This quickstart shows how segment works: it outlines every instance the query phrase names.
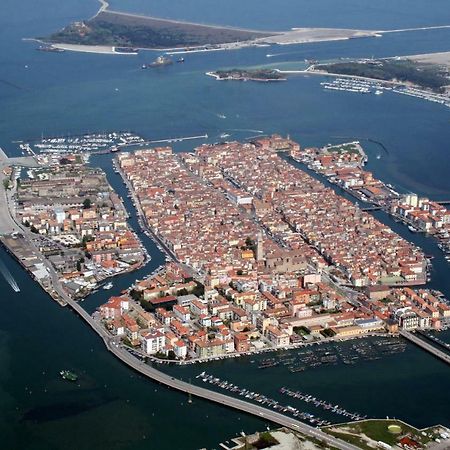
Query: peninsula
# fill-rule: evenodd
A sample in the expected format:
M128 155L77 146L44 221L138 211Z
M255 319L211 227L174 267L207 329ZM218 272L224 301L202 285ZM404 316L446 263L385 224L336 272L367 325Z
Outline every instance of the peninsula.
M195 47L207 45L214 45L240 41L247 41L270 35L263 32L223 27L209 26L184 22L141 16L111 11L103 11L93 18L82 22L75 22L44 39L46 42L86 45L93 45L147 48L172 48Z
M153 362L159 359L188 363L299 346L309 343L379 334L396 333L400 330L439 328L450 319L450 308L440 292L407 287L425 283L425 259L420 250L408 243L382 224L301 170L295 168L280 156L280 152L298 152L301 147L293 141L276 135L249 143L231 142L197 147L194 153L174 154L170 146L119 154L116 167L126 183L140 216L141 225L166 253L170 262L149 276L136 282L119 296L114 296L99 308L99 321L128 348ZM332 153L358 162L365 158L362 148L354 143L341 148L330 149ZM299 365L292 363L291 371L305 370L309 363L302 361ZM262 369L275 364L273 360L267 360Z
M343 61L326 64L315 64L310 70L339 75L346 75L407 84L416 86L420 88L430 90L442 94L448 91L450 83L450 73L447 65L436 64L433 59L418 56L414 59L404 58L365 59L350 61Z
M96 15L87 20L74 22L49 36L37 38L41 42L52 45L52 48L87 52L136 54L136 49L158 49L190 51L228 49L238 48L248 46L266 46L274 44L282 45L378 36L377 32L368 30L337 29L319 28L295 28L285 31L265 31L225 26L207 25L183 21L159 18L110 10L108 3L102 0L100 8Z

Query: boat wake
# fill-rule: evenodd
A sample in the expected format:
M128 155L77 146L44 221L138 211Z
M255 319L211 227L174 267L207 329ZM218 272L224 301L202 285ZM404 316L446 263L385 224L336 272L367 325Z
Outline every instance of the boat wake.
M280 52L282 53L270 54L266 54L266 58L272 58L274 57L287 55L299 53L297 52Z
M15 292L20 292L20 289L17 283L8 269L2 260L0 260L0 272L11 287Z
M256 133L261 134L265 132L263 130L247 129L231 129L230 131L247 132L248 132Z

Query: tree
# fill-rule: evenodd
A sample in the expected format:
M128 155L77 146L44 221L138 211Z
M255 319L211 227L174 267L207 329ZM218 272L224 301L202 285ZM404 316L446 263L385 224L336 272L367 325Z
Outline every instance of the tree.
M67 165L71 163L70 160L64 157L62 158L61 158L59 162L60 162L61 165Z
M86 247L87 242L93 241L95 239L94 237L89 235L84 235L82 239L82 243L81 243L83 248L87 248Z
M83 202L83 209L89 209L92 205L92 201L88 198L86 198Z
M143 297L142 293L134 289L133 288L130 292L130 296L136 301L140 301L144 298Z
M252 248L254 244L254 242L251 237L247 237L245 243L247 247L248 248Z

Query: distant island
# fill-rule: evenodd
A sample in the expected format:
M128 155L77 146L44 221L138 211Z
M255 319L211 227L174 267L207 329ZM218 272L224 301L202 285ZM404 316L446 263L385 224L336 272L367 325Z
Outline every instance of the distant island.
M90 20L73 23L47 37L41 37L40 40L50 43L55 43L98 46L112 46L146 48L151 49L193 47L231 43L253 40L275 34L271 33L224 27L210 26L122 13L110 11L102 11Z
M207 75L214 77L218 80L229 80L252 81L266 82L273 81L287 81L283 74L279 71L274 69L239 69L235 68L228 70L219 70L212 72L208 72Z
M311 71L323 71L331 74L346 75L362 77L385 81L408 83L415 85L421 88L430 90L440 93L445 93L446 87L450 84L448 68L441 65L416 61L408 59L388 58L386 59L349 61L326 64L316 64L312 67Z

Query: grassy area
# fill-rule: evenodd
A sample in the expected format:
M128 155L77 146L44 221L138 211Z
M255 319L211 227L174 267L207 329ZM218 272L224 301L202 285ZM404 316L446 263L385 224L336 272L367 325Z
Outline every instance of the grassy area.
M294 327L293 330L295 333L301 336L309 335L310 333L309 329L303 326L299 326L301 327Z
M280 443L268 432L264 432L259 434L259 439L251 445L257 449L263 449L271 447Z
M345 144L341 145L338 145L327 147L328 152L341 153L345 153L343 152L352 153L359 153L359 150L355 144Z
M364 449L373 450L373 445L369 445L368 438L376 442L381 441L390 445L395 445L403 436L407 435L412 439L424 445L432 440L428 435L434 431L430 429L423 430L428 434L426 436L422 435L422 431L400 421L396 420L385 420L368 420L359 422L327 427L322 430L345 441L358 446ZM401 431L397 434L392 432L388 428L391 424L400 427Z

